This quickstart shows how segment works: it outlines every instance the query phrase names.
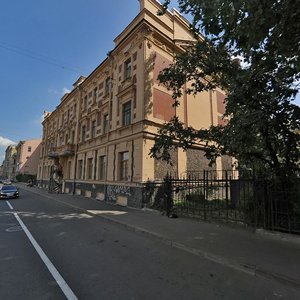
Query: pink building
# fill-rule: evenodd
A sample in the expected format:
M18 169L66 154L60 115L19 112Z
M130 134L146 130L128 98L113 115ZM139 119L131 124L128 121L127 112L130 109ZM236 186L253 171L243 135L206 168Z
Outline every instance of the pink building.
M37 174L39 159L41 143L41 139L31 139L33 140L20 141L16 147L17 152L16 155L16 173L19 174L28 174L35 175Z

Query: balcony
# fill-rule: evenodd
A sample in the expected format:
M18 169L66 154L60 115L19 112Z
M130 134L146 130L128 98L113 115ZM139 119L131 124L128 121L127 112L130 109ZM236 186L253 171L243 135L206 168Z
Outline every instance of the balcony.
M73 144L67 144L57 147L52 147L48 153L48 158L52 158L65 157L73 156L75 152L75 145Z
M56 149L57 149L56 147L52 147L51 149L50 147L48 154L48 158L52 158L52 159L60 157L59 156L59 154Z
M73 156L75 152L75 145L73 144L68 144L61 146L59 149L59 155L60 157L64 157Z

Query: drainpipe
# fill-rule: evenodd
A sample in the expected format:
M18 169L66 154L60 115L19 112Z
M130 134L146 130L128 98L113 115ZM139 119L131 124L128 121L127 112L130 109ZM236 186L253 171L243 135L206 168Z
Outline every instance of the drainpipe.
M109 98L108 125L107 131L106 150L106 164L105 177L104 184L105 196L104 198L106 201L107 197L107 183L108 167L108 163L109 145L109 135L110 131L111 113L111 105L113 93L113 58L111 54L109 51L108 56L110 59L110 79L111 77L110 84L110 93Z
M45 161L44 156L42 162L41 175L41 188L43 188L44 173L44 165ZM44 155L44 153L42 154Z
M72 194L75 195L76 187L77 164L78 152L79 145L78 144L78 136L79 120L80 104L80 100L82 96L82 91L79 85L78 87L79 93L79 97L77 101L77 111L75 112L76 114L76 121L75 132L74 143L76 140L75 155L74 172L73 185L73 189Z
M92 190L94 194L92 197L96 198L97 196L97 191L95 189L95 181L97 180L97 176L96 171L97 173L97 169L98 159L97 161L98 154L98 150L95 150L94 162L93 175L93 180L94 182L92 186Z
M72 194L75 195L76 187L76 181L77 165L78 149L78 143L76 143L75 152L75 157L74 168L73 189Z
M211 124L212 126L214 125L213 110L213 99L212 90L209 90L209 94L210 108L210 110Z
M129 181L133 182L134 168L134 153L135 149L134 144L134 140L132 140L131 143L131 180Z

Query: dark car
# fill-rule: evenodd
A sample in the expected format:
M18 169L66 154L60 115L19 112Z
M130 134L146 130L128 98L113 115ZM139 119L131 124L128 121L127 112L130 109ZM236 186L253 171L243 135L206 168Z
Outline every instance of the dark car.
M0 186L0 199L5 198L19 198L19 192L16 186L12 185L4 185Z

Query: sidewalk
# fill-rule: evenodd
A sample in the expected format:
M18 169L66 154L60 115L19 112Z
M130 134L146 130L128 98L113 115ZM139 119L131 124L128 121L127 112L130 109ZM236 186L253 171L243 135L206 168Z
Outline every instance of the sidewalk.
M110 222L116 223L123 226L129 230L144 234L176 248L186 251L239 271L247 273L254 276L263 276L300 289L300 237L291 237L294 243L280 237L280 235L272 234L258 234L244 228L234 228L226 225L222 225L211 223L206 223L191 219L183 218L172 219L162 215L156 211L141 210L109 204L93 199L80 196L74 196L66 194L50 194L44 190L33 187L28 187L24 184L17 184L20 188L69 205L80 211L103 218Z

